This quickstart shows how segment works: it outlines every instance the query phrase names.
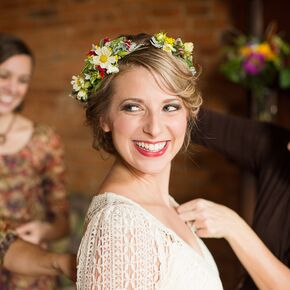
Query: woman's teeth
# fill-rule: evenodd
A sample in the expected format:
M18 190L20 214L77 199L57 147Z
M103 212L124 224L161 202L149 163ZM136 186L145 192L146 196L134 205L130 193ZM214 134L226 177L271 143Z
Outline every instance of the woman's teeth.
M161 142L153 144L151 143L139 142L135 142L136 145L144 150L146 150L152 152L157 152L161 150L165 147L166 143L167 142Z
M13 101L13 97L9 96L0 96L0 101L3 103L7 103L7 104L12 102Z

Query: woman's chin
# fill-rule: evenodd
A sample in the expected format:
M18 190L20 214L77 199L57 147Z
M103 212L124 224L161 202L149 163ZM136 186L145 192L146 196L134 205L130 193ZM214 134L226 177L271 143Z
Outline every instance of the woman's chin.
M21 102L13 102L9 103L3 102L0 101L0 114L3 115L8 114L14 111L20 103Z

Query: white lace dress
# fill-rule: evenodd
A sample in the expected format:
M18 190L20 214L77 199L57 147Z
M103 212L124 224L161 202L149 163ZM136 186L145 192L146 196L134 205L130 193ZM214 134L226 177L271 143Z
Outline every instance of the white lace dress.
M149 290L153 289L176 290L218 290L223 289L215 262L204 243L197 237L203 255L198 254L193 248L142 207L128 198L112 193L104 193L93 198L86 217L86 230L81 242L78 253L77 290L97 290L101 289L122 290L128 289Z

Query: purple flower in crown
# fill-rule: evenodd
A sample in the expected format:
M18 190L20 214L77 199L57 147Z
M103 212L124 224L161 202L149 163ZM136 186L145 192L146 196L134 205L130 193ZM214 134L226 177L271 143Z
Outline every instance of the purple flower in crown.
M243 62L242 66L246 73L247 73L251 75L256 75L260 73L263 69L265 65L265 56L259 53L258 53L252 52L254 53L250 53Z

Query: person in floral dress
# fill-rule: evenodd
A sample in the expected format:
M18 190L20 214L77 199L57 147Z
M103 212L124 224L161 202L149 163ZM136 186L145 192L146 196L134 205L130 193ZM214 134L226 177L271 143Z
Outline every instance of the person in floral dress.
M31 79L34 59L30 50L23 41L16 37L1 33L0 38L0 219L10 226L23 240L46 247L49 241L58 239L66 235L69 231L68 214L68 202L64 182L63 147L59 136L48 126L35 123L21 114L21 110ZM31 277L14 274L5 270L4 268L0 268L0 280L1 290L30 290L34 289L43 290L55 289L56 279L48 276Z

